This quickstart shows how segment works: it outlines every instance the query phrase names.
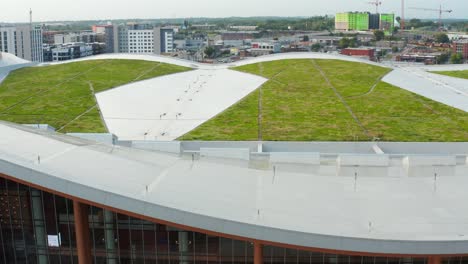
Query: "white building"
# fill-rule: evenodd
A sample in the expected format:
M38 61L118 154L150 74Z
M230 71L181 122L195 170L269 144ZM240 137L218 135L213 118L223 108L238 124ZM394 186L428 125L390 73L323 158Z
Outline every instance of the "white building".
M278 42L253 42L251 45L251 54L255 56L261 56L270 54L275 53L280 53L281 51L281 44Z
M60 61L64 61L73 59L85 57L93 55L93 49L91 45L90 44L82 43L69 43L57 47L52 49L51 48L52 56L52 61L56 62Z
M62 44L71 43L82 42L86 43L101 42L98 40L98 36L102 36L104 34L99 34L92 32L81 32L79 33L58 34L54 36L54 44Z
M43 62L42 43L42 30L40 26L21 25L23 26L11 27L0 27L0 51L9 53L13 54L18 57L31 61L36 62Z
M153 53L157 54L174 52L174 28L162 28L158 27L154 28L148 25L143 25L133 24L131 25L124 25L114 26L113 33L113 38L114 42L113 44L115 53L129 53L146 54Z
M131 53L153 53L154 51L154 30L150 29L141 30L135 29L137 30L128 30L128 52Z

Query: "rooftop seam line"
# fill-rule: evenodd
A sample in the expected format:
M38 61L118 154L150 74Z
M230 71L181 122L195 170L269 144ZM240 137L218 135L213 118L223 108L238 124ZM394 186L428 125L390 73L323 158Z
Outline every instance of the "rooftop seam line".
M347 103L343 97L333 85L328 78L321 68L316 63L316 61L312 59L312 63L317 70L318 70L329 86L333 91L335 94L345 107L352 117L357 123L361 128L366 135L366 136L370 138L371 137L368 131L360 121L351 108Z

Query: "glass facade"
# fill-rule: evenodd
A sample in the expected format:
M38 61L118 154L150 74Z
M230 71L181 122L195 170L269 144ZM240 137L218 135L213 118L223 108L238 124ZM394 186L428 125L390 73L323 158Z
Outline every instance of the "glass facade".
M93 263L100 264L169 264L173 263L188 264L230 263L241 264L253 263L253 243L184 230L169 226L146 221L93 206L88 206L90 244ZM76 246L75 225L73 213L73 201L50 193L41 191L0 177L0 264L22 263L29 264L61 264L78 263ZM367 257L338 255L267 246L263 246L263 263L273 263L360 264L426 264L426 259ZM468 258L458 258L444 259L445 264L468 264Z
M387 35L393 34L394 28L395 15L393 14L381 14L380 17L380 29L384 31Z

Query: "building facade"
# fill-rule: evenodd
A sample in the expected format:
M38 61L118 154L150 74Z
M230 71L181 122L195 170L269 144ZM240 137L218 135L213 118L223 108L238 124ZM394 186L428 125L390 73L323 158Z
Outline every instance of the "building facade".
M369 14L369 30L378 30L380 27L380 15L378 14Z
M336 14L335 19L335 31L362 31L375 30L379 29L385 31L386 34L392 34L394 30L395 24L395 14L374 14L366 12L349 12L345 13L340 13Z
M346 13L340 13L336 14L335 19L335 29L338 31L364 31L369 30L369 13L359 12L350 12Z
M463 57L463 59L467 60L468 58L468 39L463 39L453 42L452 47L453 53L461 54Z
M166 28L154 27L149 25L133 24L129 24L127 25L115 25L112 29L112 37L110 28L106 38L110 40L111 37L113 42L107 41L109 47L113 45L113 53L129 53L146 54L153 53L155 54L170 53L174 52L174 28Z
M312 251L290 246L268 245L255 241L208 233L139 217L131 214L110 210L97 206L83 203L58 193L43 190L8 179L0 174L0 264L22 263L41 264L57 263L66 264L87 264L91 263L102 264L129 264L133 263L164 264L176 263L185 264L233 264L260 264L264 263L279 264L413 264L441 264L441 258L373 255L369 254L347 254L334 251L320 250ZM444 263L468 264L468 257L444 257Z
M341 54L349 56L359 57L367 59L372 60L375 58L375 51L377 51L373 48L347 48L341 50Z
M393 14L380 14L380 30L384 31L387 35L389 35L393 34L395 26L395 22L394 24L395 19L395 15Z
M83 43L80 42L76 43L70 43L55 45L49 45L43 47L43 54L45 62L56 62L69 60L81 58L94 55L105 53L106 49L106 45L103 43Z
M154 34L153 30L149 29L130 29L132 30L128 30L128 45L129 53L136 53L140 54L145 53L153 53L154 51Z
M102 42L103 40L103 34L98 34L91 32L82 32L78 33L60 34L55 35L54 38L54 44L58 44L73 43L80 42L87 43Z
M468 165L468 143L435 143L341 142L176 142L168 149L168 142L146 142L147 148L133 149L122 145L94 144L89 140L0 121L2 140L0 150L0 264L91 264L171 264L234 264L292 263L307 264L468 264L467 214L466 193Z
M276 53L280 53L281 51L281 44L278 42L252 42L250 52L252 56L261 56Z
M170 53L174 52L174 30L171 28L166 28L156 27L158 28L154 28L154 53L159 54L166 53Z
M13 54L18 57L34 62L43 62L42 43L42 30L40 26L22 25L21 26L0 28L0 34L1 38L0 45L0 51L9 53Z
M111 25L105 27L105 31L104 32L106 48L106 53L113 53L115 52L114 48L115 49L114 29L115 28Z

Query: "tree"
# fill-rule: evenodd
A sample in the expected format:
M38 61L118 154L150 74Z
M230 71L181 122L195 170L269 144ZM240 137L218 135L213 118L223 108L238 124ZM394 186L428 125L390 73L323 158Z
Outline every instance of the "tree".
M339 42L338 47L342 49L350 47L349 46L349 39L347 38L342 38Z
M449 43L450 41L450 40L447 34L443 33L437 33L435 36L435 41L439 43Z
M339 42L338 46L342 49L350 47L356 47L357 45L357 38L355 37L353 38L342 38Z
M204 51L205 55L209 58L213 58L211 57L214 56L215 53L215 49L213 47L209 46L210 47L206 47Z
M463 62L463 56L461 54L455 53L457 54L452 54L452 56L450 58L450 62L453 64L462 64Z
M316 52L320 51L321 47L322 46L318 43L316 43L312 45L311 48L312 51Z
M442 54L436 57L436 60L437 64L443 64L448 62L450 58L450 53L442 53Z
M385 38L385 34L384 31L379 30L375 30L377 31L374 31L374 37L376 41L379 41L384 39Z

